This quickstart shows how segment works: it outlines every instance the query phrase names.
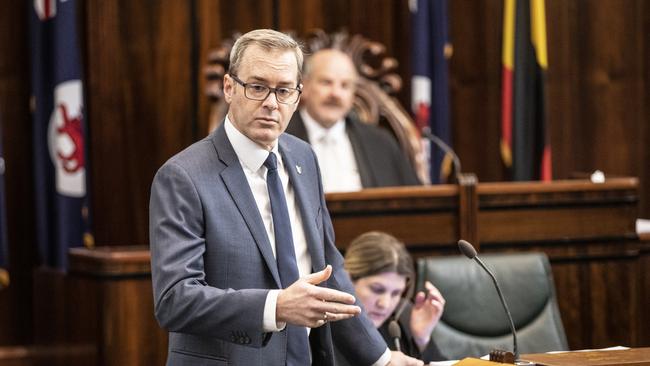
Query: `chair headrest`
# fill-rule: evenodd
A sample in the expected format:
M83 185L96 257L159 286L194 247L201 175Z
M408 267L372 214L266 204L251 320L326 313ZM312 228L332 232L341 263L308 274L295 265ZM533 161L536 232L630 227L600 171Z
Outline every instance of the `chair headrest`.
M421 258L418 262L419 284L428 279L440 290L446 300L446 307L455 309L443 313L442 321L457 330L478 336L492 337L510 333L508 321L491 278L477 263L463 256L457 257L437 257ZM516 254L482 255L481 258L494 274L498 281L513 318L516 328L521 328L538 317L550 300L554 297L550 267L547 257L543 254Z

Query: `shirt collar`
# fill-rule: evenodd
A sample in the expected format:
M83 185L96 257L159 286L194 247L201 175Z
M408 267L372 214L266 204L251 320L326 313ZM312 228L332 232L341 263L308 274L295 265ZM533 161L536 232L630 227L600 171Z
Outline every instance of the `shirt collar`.
M231 143L240 162L248 169L256 173L261 167L269 155L269 151L265 149L239 131L226 116L224 123L225 123L225 131L228 138ZM278 168L282 168L283 164L282 159L279 153L278 144L276 141L272 150L276 155L278 163Z
M332 138L337 140L345 137L346 133L345 128L345 120L343 119L338 120L332 127L326 128L321 125L302 107L299 112L303 120L307 133L309 141L313 142L320 141L326 137Z

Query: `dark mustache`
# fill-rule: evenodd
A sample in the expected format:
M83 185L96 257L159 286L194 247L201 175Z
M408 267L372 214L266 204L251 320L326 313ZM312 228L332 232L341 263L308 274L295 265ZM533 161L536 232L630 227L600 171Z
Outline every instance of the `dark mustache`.
M342 107L343 105L342 99L334 97L329 97L331 98L326 99L323 104L329 106Z

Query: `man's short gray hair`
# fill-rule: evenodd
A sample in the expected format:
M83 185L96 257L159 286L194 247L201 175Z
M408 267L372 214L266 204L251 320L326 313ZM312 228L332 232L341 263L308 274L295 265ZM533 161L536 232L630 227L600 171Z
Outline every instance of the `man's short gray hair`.
M248 47L255 45L267 51L293 51L296 58L298 68L297 72L299 84L302 76L303 58L303 52L300 44L289 35L270 29L258 29L246 33L237 39L231 50L230 57L230 64L228 73L232 75L236 75L241 64L243 54Z

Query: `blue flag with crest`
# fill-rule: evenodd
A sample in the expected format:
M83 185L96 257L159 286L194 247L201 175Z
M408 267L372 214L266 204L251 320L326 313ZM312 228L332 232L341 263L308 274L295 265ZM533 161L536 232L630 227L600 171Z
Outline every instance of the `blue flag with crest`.
M409 5L411 13L412 33L412 110L419 129L429 128L431 133L437 136L451 147L451 139L448 72L448 59L451 55L451 45L449 41L447 0L410 0ZM445 182L451 172L452 163L452 157L447 155L432 143L429 148L429 173L432 184Z
M31 83L33 102L33 132L36 217L36 233L41 263L54 268L67 269L69 247L92 246L93 240L89 230L90 222L88 206L87 178L86 131L84 113L82 73L78 33L77 2L73 0L62 1L48 0L34 0L30 9Z

